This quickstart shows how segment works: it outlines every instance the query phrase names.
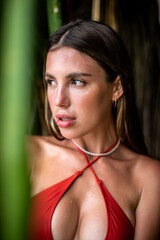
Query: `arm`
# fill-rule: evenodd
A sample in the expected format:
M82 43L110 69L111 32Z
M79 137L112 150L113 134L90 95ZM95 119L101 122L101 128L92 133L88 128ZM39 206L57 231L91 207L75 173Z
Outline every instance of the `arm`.
M142 173L141 181L142 183L142 188L140 200L136 210L136 219L135 236L134 240L159 240L160 238L160 163L157 161L150 161L150 164L146 164L149 166L143 168Z

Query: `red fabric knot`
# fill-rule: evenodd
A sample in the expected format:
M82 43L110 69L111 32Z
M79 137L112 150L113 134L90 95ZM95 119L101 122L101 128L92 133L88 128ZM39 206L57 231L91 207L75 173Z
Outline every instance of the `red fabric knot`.
M99 185L103 184L103 181L99 179L97 179L97 182Z
M77 171L76 174L78 176L82 174L83 173L82 169L81 171Z

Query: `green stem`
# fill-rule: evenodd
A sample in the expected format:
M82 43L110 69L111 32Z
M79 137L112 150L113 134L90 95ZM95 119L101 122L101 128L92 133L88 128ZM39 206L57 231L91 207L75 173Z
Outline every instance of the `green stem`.
M33 35L33 11L34 7L33 0L21 1L23 0L7 0L4 4L2 26L0 40L1 43L0 48L0 78L1 82L0 93L0 158L1 156L0 165L0 217L1 225L0 227L1 239L6 240L21 240L26 238L26 228L28 209L29 191L29 187L26 158L25 145L25 137L28 121L30 85L30 74L32 61L32 54L33 50L31 44L31 38Z
M54 32L60 27L62 23L61 18L61 1L57 0L47 0L47 4L48 18L48 23L49 33L50 35Z

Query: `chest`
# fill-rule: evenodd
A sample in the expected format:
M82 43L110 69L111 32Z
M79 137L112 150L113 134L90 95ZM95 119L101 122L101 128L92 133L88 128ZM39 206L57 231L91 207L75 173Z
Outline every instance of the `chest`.
M77 179L72 184L68 190L59 202L56 208L52 217L51 225L52 235L55 240L68 239L78 239L99 240L110 239L109 234L113 235L117 232L119 235L120 239L126 239L126 230L128 231L127 236L131 236L127 239L132 239L131 234L133 233L133 229L132 225L130 221L122 209L112 197L105 187L102 181L97 181L97 179L94 179L92 174L87 173L86 175ZM92 181L87 181L88 177L92 179ZM116 235L114 239L118 239Z
M100 187L96 185L84 185L83 181L78 181L81 179L77 180L59 202L56 208L52 217L51 226L53 238L58 240L65 239L81 239L104 240L107 232L107 211L105 203ZM79 196L77 199L77 194Z
M103 174L97 171L96 175L101 177L104 182L100 181L99 177L95 177L91 169L88 168L80 173L79 170L76 174L41 192L36 198L35 204L37 209L35 212L35 222L38 223L35 227L37 234L42 237L37 239L52 239L53 235L54 240L75 239L85 239L89 240L100 239L98 240L105 239L111 240L112 239L123 239L129 240L133 239L133 227L130 221L130 219L134 221L134 207L131 207L131 200L127 197L131 194L126 194L125 187L121 188L123 182L122 178L115 181L115 177L113 173L105 172L105 176L110 176L104 178ZM114 195L112 196L107 189L107 182ZM50 238L45 238L46 234ZM125 213L129 216L129 220ZM110 238L110 236L114 236L114 238Z

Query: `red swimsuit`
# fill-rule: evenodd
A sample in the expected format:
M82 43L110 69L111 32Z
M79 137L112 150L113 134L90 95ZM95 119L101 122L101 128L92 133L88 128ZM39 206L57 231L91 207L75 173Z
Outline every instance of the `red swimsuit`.
M80 171L76 172L75 174L64 180L44 190L37 194L32 198L31 203L32 208L31 213L32 216L30 220L30 235L29 239L38 240L53 240L51 229L51 222L54 211L58 203L65 193L71 186L74 181L83 174L84 170L89 167L93 173L95 177L103 195L106 207L108 221L107 232L105 240L134 240L134 229L130 221L123 211L105 187L103 183L96 175L91 165L100 158L98 157L90 163L84 153L82 152L87 162L87 166Z

